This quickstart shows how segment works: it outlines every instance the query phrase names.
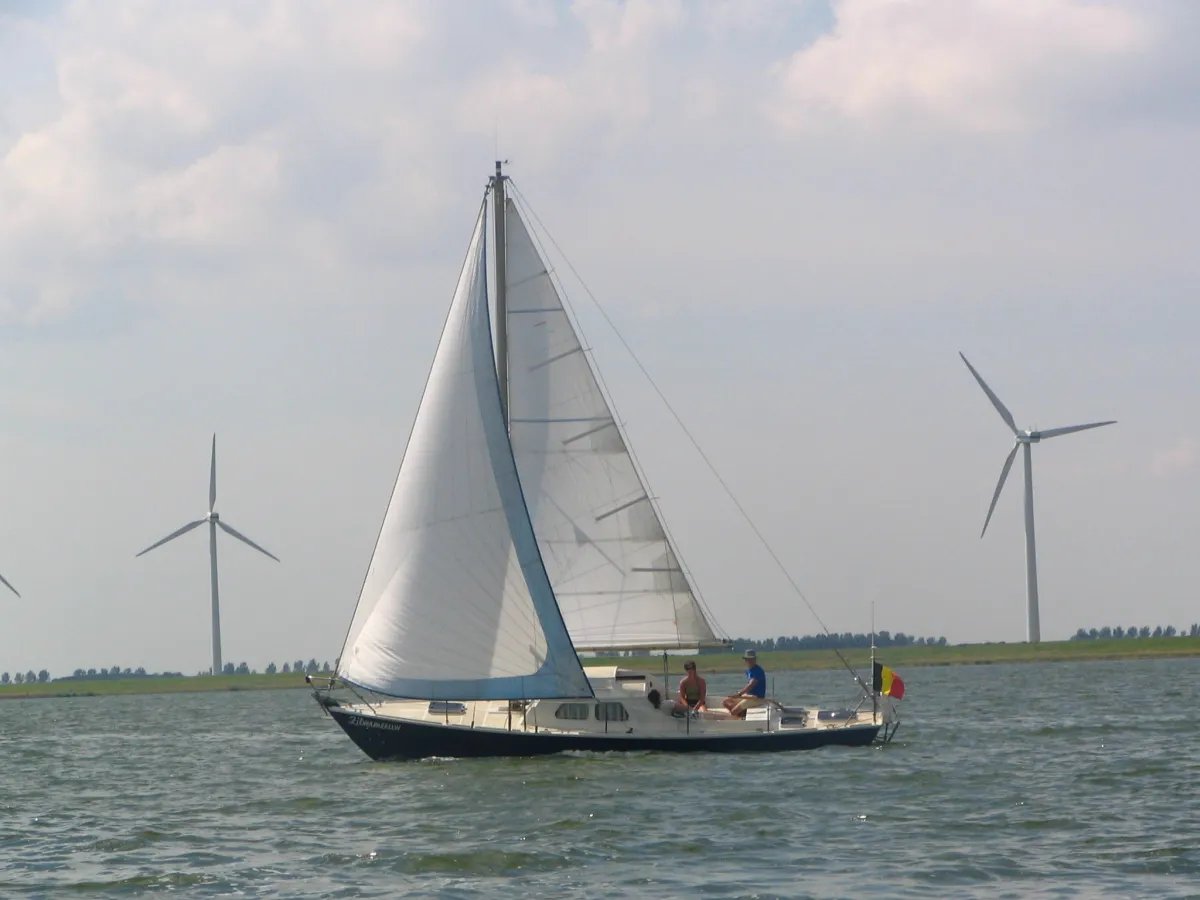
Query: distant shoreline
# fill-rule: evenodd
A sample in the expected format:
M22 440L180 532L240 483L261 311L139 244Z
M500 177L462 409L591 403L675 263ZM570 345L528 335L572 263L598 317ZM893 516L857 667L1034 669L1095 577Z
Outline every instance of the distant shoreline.
M1033 646L1022 643L1000 643L878 648L876 657L894 669L935 666L1006 664L1200 657L1200 637L1171 637L1050 642ZM108 678L91 680L50 681L45 683L0 685L0 700L232 691L299 689L306 688L303 673L241 675ZM804 651L761 651L757 654L764 668L772 672L832 669L842 666L832 650L808 650ZM727 653L695 655L701 672L715 674L741 672L744 668L737 650ZM584 657L583 665L614 665L657 672L662 670L662 656L629 657ZM862 674L869 674L870 650L861 648L840 651L847 661ZM681 675L684 656L673 654L668 657L668 672Z
M77 679L31 684L16 684L0 685L0 699L30 699L231 691L250 691L306 688L303 673L206 676L142 676Z
M876 648L876 659L897 670L913 667L1119 660L1200 657L1200 637L1182 637L1059 641L1031 645L1024 643L992 643L937 646L919 645ZM797 671L841 668L842 664L833 650L805 650L801 651L758 651L758 661L769 671ZM719 674L744 671L739 648L735 648L728 653L706 653L693 656L702 671ZM634 667L639 666L661 671L663 658L659 657L626 657L585 660L585 664L603 663ZM863 672L869 669L871 652L869 648L841 649L841 654L856 670ZM670 672L682 671L682 656L671 655L668 659Z

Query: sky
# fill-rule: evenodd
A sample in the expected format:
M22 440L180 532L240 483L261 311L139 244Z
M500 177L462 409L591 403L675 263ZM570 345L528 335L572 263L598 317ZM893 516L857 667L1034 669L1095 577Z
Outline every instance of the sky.
M590 0L439 3L108 0L0 5L0 571L23 595L0 596L0 670L126 666L197 673L210 661L208 555L203 529L135 560L137 551L206 511L210 439L216 433L221 517L281 558L279 564L226 537L220 543L224 659L254 666L340 652L488 176L498 156L564 256L552 259L683 558L719 626L730 635L806 634L879 628L964 642L1025 639L1025 572L1020 470L1015 467L984 539L979 533L1012 436L957 356L962 350L1025 428L1117 419L1119 424L1033 447L1043 639L1064 639L1078 628L1200 622L1200 258L1193 246L1200 232L1200 5L1132 0L758 0L754 3ZM593 293L805 593L797 597L605 322Z

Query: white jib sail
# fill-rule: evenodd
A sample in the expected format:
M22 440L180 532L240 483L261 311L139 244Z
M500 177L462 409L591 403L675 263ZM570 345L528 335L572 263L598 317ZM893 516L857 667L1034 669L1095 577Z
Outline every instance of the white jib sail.
M510 435L525 496L546 569L576 649L697 647L718 641L669 542L551 278L514 204L509 200L506 217Z
M503 421L489 324L481 211L339 665L339 673L348 681L391 696L436 699L477 699L587 697L592 694L557 607L532 530Z

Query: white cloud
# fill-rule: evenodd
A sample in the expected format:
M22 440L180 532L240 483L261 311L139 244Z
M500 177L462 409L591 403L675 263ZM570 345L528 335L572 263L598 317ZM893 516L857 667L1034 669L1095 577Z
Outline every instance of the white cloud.
M1200 444L1191 436L1180 439L1170 446L1156 452L1151 459L1150 470L1152 477L1161 480L1169 480L1189 472L1196 468L1200 461Z
M715 117L727 100L716 73L679 71L677 55L666 51L694 23L682 2L583 0L567 5L523 3L481 11L490 23L441 3L356 2L352 16L337 2L99 3L82 0L35 26L57 89L53 104L34 111L20 109L0 153L0 294L0 316L28 322L59 319L94 295L132 297L151 292L139 282L146 269L204 258L219 247L241 248L244 265L271 264L273 248L294 260L320 245L325 264L339 257L346 268L392 255L395 249L436 242L465 189L463 159L488 159L498 131L502 150L529 171L572 171L578 159L686 121ZM104 268L121 268L119 283L105 284ZM52 257L54 278L44 273Z
M685 23L686 15L681 0L575 0L571 11L584 23L592 49L601 52L651 46L663 36L679 29Z
M132 198L138 224L149 239L187 244L240 244L252 239L272 224L267 218L270 198L279 187L279 150L264 142L233 147L223 146L180 171L149 178L138 185Z
M1004 132L1031 128L1043 120L1057 96L1073 92L1088 79L1091 66L1144 54L1152 45L1151 25L1129 8L1077 0L842 0L835 4L835 30L795 53L777 69L778 89L773 112L779 122L789 128L807 128L829 120L846 120L865 126L891 125L916 120L979 132Z
M732 4L602 0L520 1L466 11L455 4L356 2L353 16L333 1L225 3L73 3L62 13L24 26L54 77L57 95L37 108L12 106L0 138L0 317L26 321L66 316L93 296L162 297L139 281L149 265L186 268L221 247L240 248L243 266L271 266L279 256L307 260L318 246L322 266L347 269L444 250L469 193L475 190L498 133L500 153L546 184L577 182L621 157L646 157L640 168L621 163L631 179L653 186L670 164L676 171L715 162L729 179L790 152L762 111L789 127L846 119L882 128L928 121L976 130L1024 128L1037 121L1046 96L1075 89L1105 66L1143 52L1156 33L1144 10L1063 0L842 2L831 31L814 6L763 0L745 14ZM832 168L804 194L810 210L824 191L835 222L848 215ZM731 239L758 248L779 232L757 208ZM9 70L0 56L0 84L29 70L29 59ZM893 249L921 230L887 236Z
M418 90L394 91L396 81L405 79L416 50L427 39L427 6L421 3L360 2L348 16L342 3L274 3L250 7L236 3L161 4L77 2L58 18L23 27L39 34L58 87L53 110L15 110L24 120L11 123L8 147L0 144L0 203L7 211L0 224L0 315L32 323L61 318L92 296L137 296L146 271L165 260L221 247L242 249L246 259L272 259L265 249L291 246L293 256L304 253L318 231L326 251L333 201L316 212L296 210L298 196L320 193L321 168L338 168L330 157L340 154L345 171L382 170L381 193L388 193L388 170L380 154L396 150L388 99L403 113ZM105 268L122 268L118 283L107 281ZM308 157L308 170L295 162Z

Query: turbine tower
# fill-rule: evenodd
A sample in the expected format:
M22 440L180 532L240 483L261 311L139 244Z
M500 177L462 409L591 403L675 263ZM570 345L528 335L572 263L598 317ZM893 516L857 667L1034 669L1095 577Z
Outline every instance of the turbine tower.
M216 503L216 479L215 434L213 435L209 495L209 513L203 518L189 523L148 547L136 555L138 557L206 523L209 525L211 592L213 675L220 674L222 665L219 606L217 547L216 539L218 527L228 534L278 562L278 558L221 520L215 509Z
M1033 490L1031 460L1031 446L1045 439L1116 423L1115 420L1036 431L1018 429L1012 415L960 351L961 358L1015 437L1015 444L1005 460L981 533L983 537L1018 450L1023 447L1025 484L1024 508L1025 522L1027 577L1027 604L1028 610L1027 639L1030 644L1040 643L1040 630L1033 503Z

